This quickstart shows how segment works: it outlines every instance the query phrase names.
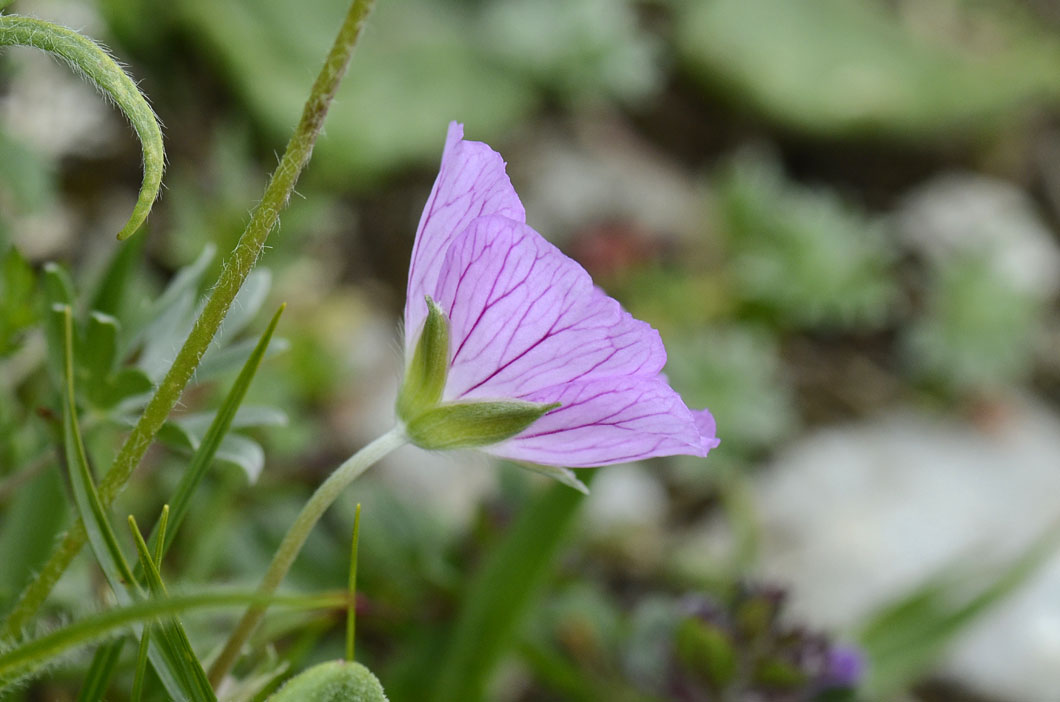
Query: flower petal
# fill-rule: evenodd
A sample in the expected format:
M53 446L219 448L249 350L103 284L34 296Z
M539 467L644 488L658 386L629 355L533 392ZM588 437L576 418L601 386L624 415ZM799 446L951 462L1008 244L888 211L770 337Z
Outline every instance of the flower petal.
M500 457L542 464L575 467L590 467L676 454L704 456L720 442L715 438L713 419L707 411L691 412L677 394L660 378L608 378L571 383L555 388L546 388L525 398L534 402L560 402L563 406L546 414L518 436L483 450Z
M647 324L633 318L614 300L595 287L586 271L525 224L504 217L492 216L477 218L461 236L455 239L447 252L434 297L450 318L450 369L443 400L525 398L544 388L602 377L656 377L667 359L658 333Z
M451 122L439 172L419 223L411 259L405 313L406 357L410 357L427 311L423 296L433 292L446 251L454 238L466 229L473 219L482 215L499 214L521 222L525 221L525 211L505 172L505 164L501 156L484 143L463 141L463 125Z

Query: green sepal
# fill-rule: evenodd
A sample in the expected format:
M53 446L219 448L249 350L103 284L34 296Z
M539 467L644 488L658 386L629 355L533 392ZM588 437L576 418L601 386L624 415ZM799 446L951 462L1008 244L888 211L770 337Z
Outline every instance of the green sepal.
M419 414L406 424L406 432L411 442L424 449L437 450L482 447L503 441L520 433L548 412L560 406L560 403L540 404L514 400L453 403L439 405Z
M372 672L360 663L341 661L330 661L315 666L292 678L274 695L270 698L268 702L387 702L387 698L380 682Z
M410 422L420 414L437 406L441 399L447 377L449 358L449 324L445 313L430 296L426 296L428 314L411 360L406 370L405 378L397 400L397 414L403 421Z

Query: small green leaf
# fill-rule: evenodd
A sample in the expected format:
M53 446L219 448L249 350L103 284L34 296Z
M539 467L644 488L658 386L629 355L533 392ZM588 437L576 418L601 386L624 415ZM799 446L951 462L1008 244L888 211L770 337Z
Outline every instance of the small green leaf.
M456 403L439 405L418 415L407 424L407 434L411 442L422 448L430 450L442 450L481 447L500 442L519 434L548 412L560 406L558 402L548 405L513 400L509 401Z
M30 578L40 567L57 534L59 534L67 520L63 482L59 472L54 465L50 465L38 475L14 491L12 501L1 509L5 517L0 534L0 577L0 611L5 610L7 602L16 595Z
M107 380L105 384L98 392L93 401L99 408L110 409L122 404L121 410L128 409L127 404L134 404L137 411L146 400L146 395L154 386L153 382L141 369L133 367L127 367L121 369ZM141 402L134 402L132 398L142 398Z
M85 336L85 348L82 354L81 365L90 375L109 376L113 370L116 360L117 339L119 324L115 318L94 310L90 315Z
M126 319L123 315L129 303L135 302L129 290L129 283L141 259L147 237L136 237L123 246L115 247L114 253L100 276L88 308L121 319Z
M184 336L191 327L193 310L203 276L216 255L216 246L208 243L196 260L178 270L164 291L149 307L146 314L147 323L131 336L123 340L120 357L125 358L133 351L143 346L142 356L157 353L161 355L171 354L183 342ZM153 363L140 361L141 367L153 369Z
M0 357L16 348L21 334L35 323L39 313L35 303L34 291L36 286L36 277L32 268L13 245L7 251L0 262Z
M315 666L289 680L276 694L269 698L270 702L386 702L387 698L379 681L369 669L359 663L347 661L330 661Z
M256 345L257 340L252 338L238 341L227 346L213 350L205 355L195 374L196 380L202 382L215 379L242 367L249 357ZM290 349L290 343L286 338L279 337L272 340L265 356L267 360Z
M58 264L49 262L43 266L44 312L44 331L47 342L48 364L49 373L57 385L61 385L63 374L63 354L64 332L62 315L53 314L56 306L73 306L75 297L74 288L71 278L64 268Z
M89 316L80 358L80 371L84 380L85 394L94 405L102 406L100 400L108 397L107 389L116 364L119 324L116 318L94 311Z
M408 366L397 402L397 414L403 421L411 422L424 412L437 406L441 399L447 377L449 362L449 324L445 312L427 295L428 314L411 360Z

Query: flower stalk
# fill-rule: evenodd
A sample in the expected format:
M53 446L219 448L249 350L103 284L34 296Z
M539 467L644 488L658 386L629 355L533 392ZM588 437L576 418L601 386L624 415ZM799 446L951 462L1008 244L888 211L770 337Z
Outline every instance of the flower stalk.
M399 425L361 449L337 468L317 489L303 508L283 539L258 589L258 594L265 597L274 593L288 572L314 526L347 486L369 468L388 454L408 442L403 426ZM223 650L208 670L208 678L215 689L232 668L238 658L243 646L263 617L266 607L261 604L254 604L248 608L227 641Z
M100 499L108 507L126 483L175 405L217 332L234 298L260 256L270 233L276 226L280 211L285 207L302 171L309 160L329 107L344 74L366 20L374 5L374 0L353 0L336 39L314 84L294 134L243 234L223 264L222 271L191 332L99 485ZM24 590L0 631L0 638L15 638L43 603L60 577L87 540L84 526L79 520L66 534L34 580Z

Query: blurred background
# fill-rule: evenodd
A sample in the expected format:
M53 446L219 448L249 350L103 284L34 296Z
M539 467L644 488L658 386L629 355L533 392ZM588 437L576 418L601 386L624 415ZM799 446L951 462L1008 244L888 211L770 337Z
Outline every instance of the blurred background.
M767 608L778 657L798 669L818 634L853 653L866 699L1040 701L1060 698L1060 554L1053 548L1060 505L1060 5L1039 0L379 0L306 175L218 346L251 343L280 302L288 304L271 354L250 391L251 412L227 446L226 465L212 475L166 567L180 583L254 583L301 503L332 467L389 426L401 367L398 326L413 235L452 119L503 154L532 226L585 266L601 286L661 332L670 357L666 373L690 406L713 410L722 444L706 460L678 458L600 469L542 589L490 684L489 700L810 699L782 678L736 684L719 660L756 658L732 624L748 601ZM164 193L144 231L122 248L112 239L134 203L140 177L140 146L120 115L65 66L38 51L15 49L0 55L0 252L13 244L27 261L27 281L48 261L63 261L81 291L101 290L124 250L137 294L111 312L125 324L149 329L154 300L182 268L202 290L238 237L291 130L344 10L345 0L16 0L11 10L58 21L102 41L127 65L164 123L168 162ZM397 700L422 700L467 578L523 507L546 487L541 478L476 455L432 455L408 448L357 483L317 530L288 582L304 590L343 587L354 502L363 502L358 653ZM45 418L12 402L41 348L17 340L38 318L8 272L0 298L4 382L0 386L0 479L48 436ZM176 481L200 411L213 407L235 373L220 349L183 401L184 423L148 459L116 510L154 516ZM341 617L273 616L274 654L297 666L342 653ZM133 359L152 378L173 357L195 297ZM74 699L79 659L22 694L37 700ZM92 565L83 557L52 599L55 613L85 612L81 587ZM664 641L678 612L695 612L701 629L683 644ZM95 451L111 451L119 429L99 429ZM17 520L18 494L0 494L0 508ZM59 513L39 528L47 540L66 519ZM709 663L694 674L685 669L698 654ZM0 572L0 597L18 591Z

